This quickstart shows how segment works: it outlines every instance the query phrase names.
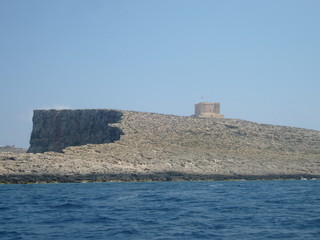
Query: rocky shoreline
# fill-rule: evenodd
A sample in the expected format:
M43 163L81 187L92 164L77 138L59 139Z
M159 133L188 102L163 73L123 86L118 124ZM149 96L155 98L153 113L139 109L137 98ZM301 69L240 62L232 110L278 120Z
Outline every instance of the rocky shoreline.
M99 182L142 182L165 181L242 181L265 180L320 180L319 175L303 175L305 176L297 175L254 175L232 176L226 175L186 174L179 172L158 172L160 173L144 174L137 174L133 173L129 174L113 174L99 175L95 174L81 175L12 175L0 176L0 184L24 184L59 183L76 183Z
M234 119L204 119L151 113L124 111L119 111L122 115L120 121L111 125L123 133L119 140L111 143L97 144L88 144L81 146L71 146L66 148L61 152L28 153L18 152L0 152L0 183L31 183L54 182L89 182L112 181L138 181L225 180L313 179L320 179L320 131L289 127L269 125Z

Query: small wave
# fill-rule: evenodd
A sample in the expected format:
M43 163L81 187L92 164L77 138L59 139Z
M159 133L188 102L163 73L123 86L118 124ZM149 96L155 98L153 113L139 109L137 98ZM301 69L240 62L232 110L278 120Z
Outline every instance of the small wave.
M220 187L224 185L221 184L213 184L209 185L209 187Z
M77 209L85 207L87 205L82 204L66 203L62 203L64 204L55 205L50 208L66 209L72 209L76 208Z
M14 240L24 239L20 236L21 234L19 232L15 231L4 231L6 230L2 231L0 229L0 236L8 239L16 239Z
M319 228L320 226L320 218L313 218L315 219L311 219L303 221L301 225L299 226L301 230L302 229L308 229Z
M139 231L138 230L134 228L129 228L131 229L126 229L112 230L109 232L108 233L109 236L122 237L129 237L129 236L131 237L135 235L138 235L139 233Z
M138 197L138 194L134 194L130 195L118 197L118 200L123 200L130 199Z
M90 219L85 220L84 223L91 224L95 224L109 222L114 222L115 220L116 219L104 216L97 216L97 217Z

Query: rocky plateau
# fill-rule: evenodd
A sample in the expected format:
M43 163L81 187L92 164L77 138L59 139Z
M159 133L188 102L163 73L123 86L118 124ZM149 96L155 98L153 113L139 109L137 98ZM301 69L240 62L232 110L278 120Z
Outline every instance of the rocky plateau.
M0 183L74 182L109 181L159 181L182 180L247 180L270 179L309 179L320 178L320 132L312 130L290 127L270 125L235 119L207 119L140 112L113 110L118 119L104 122L104 130L117 138L105 138L101 132L86 132L86 140L65 140L56 149L52 147L63 138L67 138L69 134L60 134L55 143L51 143L51 139L46 139L44 143L35 138L31 138L31 147L37 153L18 151L0 151ZM95 133L99 135L99 142L93 142ZM101 127L100 123L94 123L88 118L88 123ZM44 134L37 130L34 136ZM85 127L81 128L77 131L88 131ZM46 131L50 132L50 126L46 126ZM62 121L69 121L65 115ZM45 143L47 148L39 149ZM80 115L74 119L82 119ZM104 114L99 117L104 119ZM66 130L71 127L66 125Z

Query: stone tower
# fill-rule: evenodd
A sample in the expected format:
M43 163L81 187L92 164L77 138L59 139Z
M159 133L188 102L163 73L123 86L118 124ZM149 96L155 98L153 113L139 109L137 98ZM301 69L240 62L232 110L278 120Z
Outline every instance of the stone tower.
M195 104L195 117L204 118L224 118L224 116L220 114L220 103L216 102L210 102L212 103L206 102L201 102L197 104Z

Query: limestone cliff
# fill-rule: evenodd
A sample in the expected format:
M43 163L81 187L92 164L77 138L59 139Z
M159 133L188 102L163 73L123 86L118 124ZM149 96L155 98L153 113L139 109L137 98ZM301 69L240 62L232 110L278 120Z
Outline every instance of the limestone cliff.
M117 123L120 119L122 115L121 111L98 109L91 109L89 110L35 110L33 118L33 128L30 141L30 147L28 150L29 153L41 153L49 151L60 152L65 148L69 146L78 146L88 144L100 144L113 142L120 139L122 132L119 128L111 126L110 124Z
M33 134L31 140L33 151L57 150L62 152L26 153L0 153L0 182L14 183L29 182L42 182L121 181L166 180L198 180L249 179L281 179L320 178L320 132L306 129L255 123L236 119L204 119L151 113L107 110L103 111L99 110L86 111L70 110L60 111L35 111ZM67 146L76 144L85 144L80 146ZM100 144L86 144L90 142L96 143L105 142Z

